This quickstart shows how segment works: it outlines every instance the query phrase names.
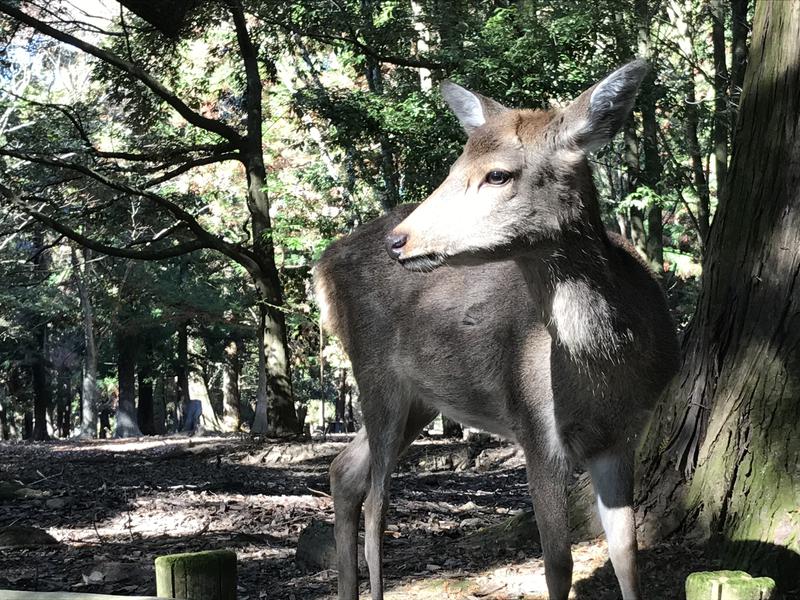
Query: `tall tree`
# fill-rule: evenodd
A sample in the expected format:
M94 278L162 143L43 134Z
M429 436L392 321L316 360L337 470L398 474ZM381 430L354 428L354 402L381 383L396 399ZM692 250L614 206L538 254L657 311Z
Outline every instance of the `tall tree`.
M787 587L800 585L800 512L800 439L797 434L800 387L800 174L800 18L800 2L758 2L731 166L730 193L720 199L705 258L703 288L694 317L685 339L682 369L656 413L644 447L645 470L640 503L646 538L661 537L681 528L695 527L706 536L720 539L726 566L742 566L755 573L773 574Z

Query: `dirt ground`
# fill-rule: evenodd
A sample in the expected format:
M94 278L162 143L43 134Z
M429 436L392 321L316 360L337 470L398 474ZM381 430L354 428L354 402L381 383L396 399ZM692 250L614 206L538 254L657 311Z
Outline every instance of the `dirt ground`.
M0 589L81 591L128 595L155 595L153 560L159 555L219 548L235 549L239 563L239 600L274 599L308 600L334 597L337 573L330 569L301 569L294 560L300 532L312 521L332 521L332 503L328 495L327 468L332 457L343 447L344 439L322 443L267 443L238 438L196 438L164 437L135 440L0 444L0 484L25 487L15 498L0 500L0 532L9 527L30 526L45 530L58 541L58 545L0 549ZM464 443L427 440L415 443L395 477L385 545L387 599L546 599L542 558L535 544L528 550L509 549L502 544L475 544L475 532L529 507L524 468L511 447L494 443L481 453ZM698 547L666 544L641 551L642 580L647 599L683 598L683 583L688 572L716 568ZM575 572L572 599L608 600L620 597L602 539L574 545Z

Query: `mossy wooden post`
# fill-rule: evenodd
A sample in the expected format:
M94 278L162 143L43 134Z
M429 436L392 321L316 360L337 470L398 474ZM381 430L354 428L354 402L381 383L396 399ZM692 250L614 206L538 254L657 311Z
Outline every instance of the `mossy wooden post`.
M235 600L237 582L235 553L227 550L216 550L203 552L170 555L157 557L155 561L157 592L159 597L189 600Z
M715 572L697 572L690 574L687 578L685 587L687 600L770 600L775 597L775 581L768 577L753 578L748 573L741 571L717 571Z

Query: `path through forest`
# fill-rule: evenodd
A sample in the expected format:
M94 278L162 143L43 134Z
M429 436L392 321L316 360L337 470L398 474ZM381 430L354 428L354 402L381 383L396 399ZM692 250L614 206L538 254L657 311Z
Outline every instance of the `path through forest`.
M133 595L154 594L153 560L157 555L229 547L239 555L239 600L276 599L308 600L330 598L335 590L335 570L302 570L294 560L300 532L312 521L332 521L332 504L328 493L327 466L345 440L311 444L292 443L264 444L247 439L162 437L137 440L0 444L0 489L7 497L0 501L0 528L28 526L44 529L60 543L52 546L0 549L0 589L84 591ZM500 542L476 543L479 528L500 523L529 506L524 469L511 446L495 443L479 448L462 443L427 439L414 445L395 478L386 545L388 599L533 599L546 598L542 562L535 543L526 552ZM689 571L715 567L700 550L684 545L661 545L642 552L644 586L650 598L681 598L684 579ZM574 599L606 600L619 597L603 540L576 544Z

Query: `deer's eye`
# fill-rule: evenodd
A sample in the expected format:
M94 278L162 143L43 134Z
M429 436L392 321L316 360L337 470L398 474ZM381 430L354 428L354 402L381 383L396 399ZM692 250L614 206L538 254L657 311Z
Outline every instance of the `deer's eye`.
M510 172L499 170L493 170L488 173L485 178L485 183L498 186L506 183L510 180L512 176Z

